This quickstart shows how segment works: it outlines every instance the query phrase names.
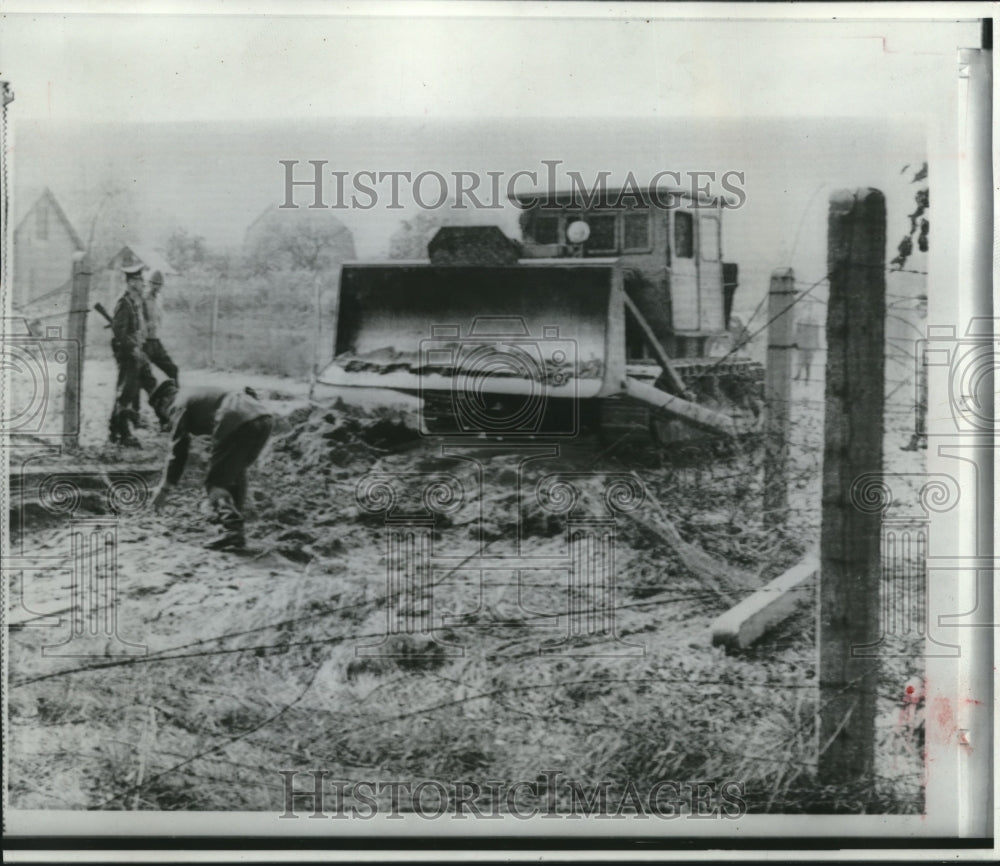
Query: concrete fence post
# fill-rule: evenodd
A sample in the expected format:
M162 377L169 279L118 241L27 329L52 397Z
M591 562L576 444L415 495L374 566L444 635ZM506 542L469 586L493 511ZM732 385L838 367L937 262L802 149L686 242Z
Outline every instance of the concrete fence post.
M765 438L764 517L765 526L774 527L785 524L788 510L787 471L791 389L791 375L795 338L795 282L793 269L786 268L773 271L770 282L768 314L768 344L765 380L766 425Z
M884 373L886 209L883 194L875 189L836 192L830 197L828 231L828 269L830 284L827 326L826 396L820 563L819 649L820 692L818 774L823 784L872 782L874 770L875 716L878 660L860 649L877 641L879 627L881 514L852 503L851 489L861 476L882 473Z

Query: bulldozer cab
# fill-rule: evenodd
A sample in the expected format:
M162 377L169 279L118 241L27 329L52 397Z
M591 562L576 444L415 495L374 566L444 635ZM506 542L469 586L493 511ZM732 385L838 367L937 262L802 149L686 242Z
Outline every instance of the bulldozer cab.
M617 257L622 264L625 290L651 327L664 349L673 357L704 357L727 331L737 279L736 266L722 263L720 205L694 199L684 190L635 190L607 189L585 199L579 192L544 196L525 194L514 199L523 210L520 220L526 258L569 258ZM647 337L632 322L628 333L629 357L636 359L651 357Z

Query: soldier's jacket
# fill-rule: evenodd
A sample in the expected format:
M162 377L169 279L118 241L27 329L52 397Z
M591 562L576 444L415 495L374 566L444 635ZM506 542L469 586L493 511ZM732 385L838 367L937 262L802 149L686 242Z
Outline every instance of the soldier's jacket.
M220 444L235 433L242 425L270 414L260 402L247 393L213 386L184 387L176 395L171 410L172 438L166 471L166 481L172 485L177 483L183 472L189 451L191 435L211 435L213 444Z
M114 336L115 350L128 355L133 355L140 351L147 337L144 311L141 295L128 288L117 301L112 319L112 331Z

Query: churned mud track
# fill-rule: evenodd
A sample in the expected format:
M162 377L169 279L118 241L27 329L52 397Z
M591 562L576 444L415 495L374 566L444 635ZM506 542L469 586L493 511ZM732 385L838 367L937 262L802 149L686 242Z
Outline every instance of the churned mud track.
M733 658L710 646L707 626L732 595L747 591L728 577L764 582L796 559L800 546L760 528L756 480L742 453L679 465L609 451L594 439L565 445L442 442L420 439L407 412L333 407L299 407L284 419L252 475L248 528L253 549L244 555L205 551L207 529L200 507L205 454L196 447L182 485L159 516L144 510L119 519L119 638L146 648L144 655L59 658L39 652L60 639L53 628L12 631L10 696L12 801L21 808L231 809L282 810L282 769L326 768L341 779L532 779L546 767L588 784L602 780L648 786L660 779L745 779L753 808L780 808L809 784L811 736L816 697L811 612L790 619L750 653ZM40 612L66 608L71 572L57 569L32 582L31 604ZM66 551L64 526L32 528L26 551ZM690 565L693 550L701 567L723 566L716 584Z

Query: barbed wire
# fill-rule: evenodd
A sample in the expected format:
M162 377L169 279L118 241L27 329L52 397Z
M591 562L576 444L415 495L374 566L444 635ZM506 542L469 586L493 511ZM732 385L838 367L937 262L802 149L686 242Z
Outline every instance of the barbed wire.
M449 709L486 698L515 715L548 722L556 719L573 726L624 733L644 739L653 738L648 727L636 728L623 723L620 718L608 721L550 712L543 714L510 705L506 699L511 692L543 691L587 684L649 684L651 680L658 682L677 682L666 677L647 677L622 679L605 677L560 682L501 687L374 720L360 728L366 730L443 709ZM155 753L183 758L138 784L134 784L104 801L98 808L103 808L120 799L139 793L167 775L189 766L197 760L212 760L259 773L263 768L220 757L217 753L238 741L250 740L253 744L292 758L301 752L301 746L290 749L275 746L272 742L251 737L274 723L302 700L315 681L315 672L300 692L277 711L244 731L223 737L221 741L192 755L157 749ZM820 695L819 685L815 680L806 686L816 692L818 700L811 712L804 713L802 719L784 740L790 743L808 728L815 725L820 709L860 683L861 677L855 679ZM715 745L711 752L746 762L763 762L786 767L814 768L815 760L795 757L754 754ZM904 776L920 776L919 770L908 774L876 775L881 780L896 782ZM216 780L223 783L231 780L224 777L210 777L188 769L186 776ZM900 704L900 696L880 693L880 699ZM454 685L468 686L463 681L452 678L444 678L431 674L432 678L443 679ZM302 757L312 763L311 748L316 740L306 742L307 751ZM687 678L679 681L689 685L700 685L705 681ZM350 783L351 779L339 772L337 780ZM339 747L338 764L343 765L343 749ZM351 710L340 713L347 719L355 716ZM355 726L349 733L355 737L360 730ZM802 790L815 794L815 785ZM131 748L139 749L142 743L134 743Z
M252 740L253 735L264 730L300 702L308 691L320 666L316 664L313 678L299 696L274 714L249 730L226 738L221 742L192 755L184 756L182 761L152 776L143 785L133 786L101 804L97 809L147 788L165 775L186 768L189 774L191 764L201 759L226 760L214 757L220 751L240 740ZM150 661L168 661L251 651L267 655L271 651L284 652L291 648L342 642L348 638L341 636L328 636L317 639L267 644L259 643L253 646L217 648L210 651L194 653L177 653L175 648L163 651L165 655L148 659ZM688 594L678 593L667 599L640 600L617 605L616 609L693 601L702 602L715 596L711 593L693 592ZM680 685L732 687L738 683L728 678L713 679L709 677L661 677L656 681ZM757 687L806 691L819 688L816 680L790 682L777 679L769 679L762 682L748 684ZM335 611L367 606L368 602L359 602L316 613L282 621L294 624L331 615ZM434 713L455 706L453 702L418 709L404 716L396 716L378 724L409 718L416 714ZM278 624L269 623L254 629L243 630L232 635L244 635L278 629ZM87 670L103 669L114 665L101 664L50 674L56 676ZM229 639L231 635L202 639L186 646L202 645ZM729 755L750 760L769 760L764 756L743 755L730 750ZM382 633L351 635L353 639L383 637ZM50 678L46 675L18 683L14 687ZM560 682L547 684L550 688L566 687L575 683ZM804 400L809 405L826 405L824 400ZM879 695L884 699L898 700L898 696ZM600 723L611 730L619 727L608 723ZM482 695L469 696L468 701L479 699ZM909 381L903 380L898 383L897 389ZM598 678L595 682L607 682L606 678ZM470 623L470 628L483 626Z
M727 353L722 356L710 367L692 377L696 382L710 375L735 354L741 350L769 327L775 321L784 315L797 304L801 302L824 281L829 280L829 274L813 284L779 313L772 317L759 328L751 333L743 335ZM758 306L758 310L768 296L766 293ZM748 329L748 325L744 330Z
M94 807L98 809L106 808L116 801L140 791L166 775L174 772L203 757L228 746L273 723L303 700L313 685L321 667L317 665L298 695L281 707L278 711L246 731L226 738L225 740L189 757L169 768L156 774L137 785L133 784L127 789L111 797Z

